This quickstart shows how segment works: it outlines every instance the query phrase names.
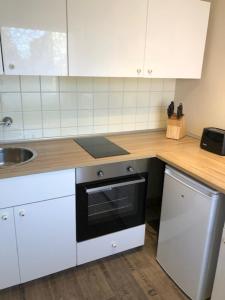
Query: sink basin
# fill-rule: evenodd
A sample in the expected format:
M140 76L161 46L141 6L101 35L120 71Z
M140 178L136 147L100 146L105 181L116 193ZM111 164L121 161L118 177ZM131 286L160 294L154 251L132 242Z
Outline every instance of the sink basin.
M0 167L3 167L17 165L27 163L35 158L36 155L35 152L30 149L24 148L0 148Z

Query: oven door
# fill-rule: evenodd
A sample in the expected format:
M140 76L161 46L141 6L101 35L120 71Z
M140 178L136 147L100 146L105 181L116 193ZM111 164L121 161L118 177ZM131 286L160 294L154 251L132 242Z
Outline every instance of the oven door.
M146 188L147 182L145 173L141 175L136 175L114 179L105 180L100 182L77 184L77 240L78 242L93 238L128 228L144 224L145 220L145 210Z

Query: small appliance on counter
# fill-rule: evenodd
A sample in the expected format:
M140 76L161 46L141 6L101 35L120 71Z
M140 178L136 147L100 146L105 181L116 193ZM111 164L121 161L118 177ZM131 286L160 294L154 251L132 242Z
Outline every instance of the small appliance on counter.
M207 128L204 128L201 140L200 147L203 149L216 154L223 156L225 156L225 130L217 128L211 127Z
M166 137L171 139L175 139L177 140L182 138L186 135L186 131L185 120L183 112L183 106L181 102L177 108L177 113L174 113L174 102L172 101L168 107L167 112L168 117L167 128Z

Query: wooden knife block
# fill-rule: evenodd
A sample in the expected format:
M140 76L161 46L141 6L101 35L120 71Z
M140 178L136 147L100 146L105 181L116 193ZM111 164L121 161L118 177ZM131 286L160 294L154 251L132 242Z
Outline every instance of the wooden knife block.
M186 134L185 118L184 116L179 119L176 118L176 114L174 114L169 120L168 118L167 127L166 137L172 139L178 140L184 137Z

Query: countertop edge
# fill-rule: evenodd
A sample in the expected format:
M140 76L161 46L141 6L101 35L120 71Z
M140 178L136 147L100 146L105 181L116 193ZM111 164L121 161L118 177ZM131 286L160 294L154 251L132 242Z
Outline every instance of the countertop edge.
M199 175L194 172L192 172L188 169L181 166L182 165L177 164L174 162L167 159L162 155L164 154L157 154L156 157L161 160L167 164L188 175L202 183L224 194L225 194L225 189L221 188L221 186L215 184L208 180L207 180L203 177Z

